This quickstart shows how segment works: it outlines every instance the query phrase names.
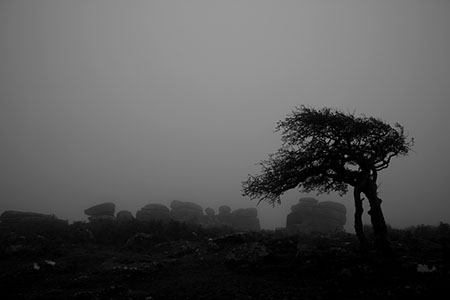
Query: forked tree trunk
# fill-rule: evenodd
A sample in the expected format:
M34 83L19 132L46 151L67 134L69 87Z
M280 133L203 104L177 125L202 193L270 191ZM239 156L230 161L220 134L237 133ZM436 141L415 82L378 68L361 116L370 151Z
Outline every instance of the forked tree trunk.
M388 232L386 224L381 207L381 199L377 195L377 187L376 183L372 181L368 181L364 186L363 192L366 196L368 200L370 205L370 209L368 213L370 216L374 234L374 238L375 246L376 250L383 254L391 254L391 249L390 244L388 238Z
M354 212L354 229L360 243L361 251L365 254L368 250L368 244L367 239L365 235L363 227L362 216L364 211L361 196L361 191L359 187L355 187L354 190L355 214Z

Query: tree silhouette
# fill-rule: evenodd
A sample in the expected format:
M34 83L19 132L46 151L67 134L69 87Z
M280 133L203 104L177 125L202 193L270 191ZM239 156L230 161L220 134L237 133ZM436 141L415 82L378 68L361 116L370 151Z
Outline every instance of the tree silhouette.
M261 201L265 200L274 205L280 202L280 197L284 192L297 187L303 192L329 193L336 190L340 195L347 194L349 186L353 187L353 192L355 207L355 217L354 228L363 250L367 250L368 244L363 229L362 219L363 209L361 193L366 196L370 205L369 213L374 233L375 249L388 252L390 248L387 233L387 229L381 206L381 200L378 196L377 176L380 171L388 167L392 158L398 156L407 154L415 141L405 135L403 126L397 123L393 127L379 119L362 115L357 116L353 113L345 113L330 108L316 109L310 107L302 106L296 108L286 119L278 122L276 131L281 132L282 147L274 154L269 155L269 159L260 162L262 169L261 174L255 176L249 175L247 180L243 182L243 195Z

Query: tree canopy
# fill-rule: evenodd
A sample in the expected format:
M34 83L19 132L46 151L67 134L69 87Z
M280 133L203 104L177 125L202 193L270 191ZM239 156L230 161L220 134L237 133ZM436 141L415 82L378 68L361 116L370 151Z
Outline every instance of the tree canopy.
M397 123L393 127L377 118L347 113L329 108L315 109L310 107L302 106L296 108L286 119L278 122L276 131L281 133L282 146L276 153L269 155L269 159L260 162L262 170L261 174L255 176L249 175L247 180L243 182L243 195L256 199L265 200L272 204L280 203L280 196L289 189L297 188L304 192L328 193L334 191L344 195L348 190L348 186L356 187L365 178L371 181L376 182L378 172L388 167L392 158L398 156L407 154L415 141L405 134L403 126Z

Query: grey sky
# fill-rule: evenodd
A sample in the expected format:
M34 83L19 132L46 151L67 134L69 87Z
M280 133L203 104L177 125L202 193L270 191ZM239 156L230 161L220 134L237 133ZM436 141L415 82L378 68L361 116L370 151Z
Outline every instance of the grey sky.
M67 219L83 219L83 209L104 200L114 200L119 208L135 211L149 202L169 203L174 199L194 201L207 208L228 204L233 208L255 206L256 202L241 197L241 182L250 173L259 172L256 163L280 147L280 135L272 132L277 122L299 105L325 106L377 116L391 123L400 122L417 141L411 156L394 160L390 168L380 175L380 191L387 222L395 226L425 223L450 222L450 201L448 197L450 83L450 0L349 1L166 1L37 1L3 0L0 6L0 211L8 209L53 213ZM284 225L286 214L301 194L295 191L286 194L282 207L273 208L264 202L258 208L263 227L268 228ZM352 197L332 195L317 198L342 201L349 210L348 228L352 227Z

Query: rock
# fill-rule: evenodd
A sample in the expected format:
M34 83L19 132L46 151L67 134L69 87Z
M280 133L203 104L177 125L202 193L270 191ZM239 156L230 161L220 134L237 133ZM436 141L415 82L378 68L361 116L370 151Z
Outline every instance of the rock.
M223 205L224 206L220 206L218 210L219 212L217 216L217 221L218 219L219 223L225 226L232 226L232 222L231 209L229 206Z
M96 205L95 205L85 210L84 213L89 216L114 216L115 210L115 204L111 202L106 202Z
M246 209L238 209L232 212L231 215L231 226L239 230L259 231L260 229L260 225L259 220L257 217L257 212L256 208L248 208Z
M344 226L346 222L346 207L339 203L331 201L318 202L315 198L301 198L298 204L292 206L290 215L289 213L286 220L286 226L289 232L307 233L316 232L314 231L325 233L329 232L342 231L344 230Z
M185 202L174 200L170 206L172 210L170 212L170 216L173 220L181 222L192 223L200 223L202 219L203 215L203 211L202 207L197 204L190 202Z
M201 206L195 203L191 202L184 202L177 200L173 200L170 205L170 207L172 210L183 209L188 209L196 211L200 211L202 212L203 210Z
M156 221L169 221L170 219L170 212L169 208L161 204L155 203L150 203L152 204L148 204L136 213L136 219L139 221L145 222Z
M116 220L117 219L113 216L109 215L98 215L96 216L89 216L88 219L91 222L111 222Z
M142 208L143 210L154 211L170 212L169 208L166 206L162 204L156 203L152 203L148 204Z
M257 242L247 243L239 246L231 250L227 255L225 259L225 262L227 265L234 266L253 265L262 263L269 259L273 255L267 248L264 244Z
M219 207L219 215L223 216L227 216L231 214L231 208L228 206L224 205Z
M215 212L214 209L213 209L209 207L205 209L205 212L208 217L213 217L215 216Z
M122 222L129 222L134 220L134 217L130 211L126 210L122 210L117 213L116 216L117 221Z
M236 217L243 217L256 218L257 216L257 209L255 208L245 208L247 209L240 208L242 209L238 209L232 212L232 215Z
M41 221L63 221L53 216L55 215L50 215L31 212L11 211L4 211L0 216L0 221L5 224L18 223L24 222Z
M126 248L134 250L147 250L149 249L160 241L159 238L157 241L153 235L140 232L142 233L137 233L126 241L125 246Z
M252 240L252 236L250 234L241 232L241 233L230 234L213 239L212 240L211 242L220 246L233 245L247 243Z
M188 241L179 241L181 242L177 242L174 251L169 252L168 255L169 258L180 258L195 253L199 251L199 248L195 246Z

